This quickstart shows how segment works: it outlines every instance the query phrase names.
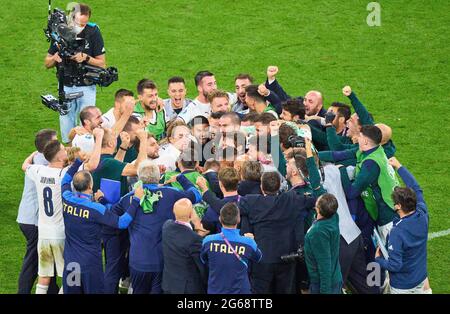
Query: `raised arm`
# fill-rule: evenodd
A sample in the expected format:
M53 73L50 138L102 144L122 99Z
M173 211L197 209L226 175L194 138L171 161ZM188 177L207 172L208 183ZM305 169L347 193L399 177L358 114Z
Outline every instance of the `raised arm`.
M198 203L202 200L202 196L200 192L198 190L183 174L180 174L176 176L176 180L180 183L183 189L183 191L179 191L179 193L183 196L180 198L187 198L194 204Z
M119 161L122 162L123 162L124 159L127 151L129 147L130 141L130 137L128 133L124 131L122 132L121 132L119 136L120 136L121 143L114 158Z
M147 153L146 149L147 143L147 132L143 129L137 131L137 136L139 140L139 153L134 163L128 163L124 168L122 172L122 176L136 176L137 174L137 170L141 162L147 159Z
M374 122L369 113L367 109L359 100L354 92L353 93L350 86L345 86L343 89L343 94L349 98L354 109L357 114L362 126L367 125L374 125Z
M34 152L26 158L22 165L22 170L25 171L26 171L29 166L33 164L33 159L34 157L37 153L37 151Z
M389 159L389 164L394 167L399 175L402 179L407 187L413 189L416 194L417 204L417 209L422 211L428 213L427 206L425 202L422 189L413 175L409 171L406 167L402 166L398 160L394 157Z
M73 190L71 188L71 183L73 179L73 177L78 170L82 163L82 162L78 157L67 171L63 178L61 182L61 195L64 195L64 192Z
M101 149L104 132L104 130L100 128L95 128L93 131L93 136L94 134L95 140L94 149L90 157L88 162L85 165L85 169L89 171L93 171L97 168L100 161Z
M135 107L136 101L133 97L129 96L131 97L126 97L125 103L125 107L124 111L120 117L112 127L112 131L116 134L120 134L128 121L133 112Z
M277 72L278 74L278 67L276 66L268 66L267 71L267 79L265 83L265 86L270 90L277 94L281 101L285 101L291 97L284 91L284 90L277 80L276 77Z
M307 159L306 160L306 165L308 170L310 183L312 190L313 188L313 193L315 197L319 197L321 195L326 193L326 191L323 187L321 183L321 180L319 172L317 168L315 160L313 155L311 146L311 142L309 139L305 139L305 147Z

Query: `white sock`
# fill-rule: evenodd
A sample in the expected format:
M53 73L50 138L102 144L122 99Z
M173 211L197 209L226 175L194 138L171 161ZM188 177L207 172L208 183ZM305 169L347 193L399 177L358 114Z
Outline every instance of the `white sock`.
M38 284L36 285L36 289L35 293L38 294L47 294L47 292L49 287L48 285L44 285Z

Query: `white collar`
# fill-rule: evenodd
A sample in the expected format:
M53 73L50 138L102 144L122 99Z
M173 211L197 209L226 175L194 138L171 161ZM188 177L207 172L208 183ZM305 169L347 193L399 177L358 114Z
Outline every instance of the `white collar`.
M175 223L186 226L187 227L191 229L192 231L193 229L190 223L185 222L181 221L175 220Z

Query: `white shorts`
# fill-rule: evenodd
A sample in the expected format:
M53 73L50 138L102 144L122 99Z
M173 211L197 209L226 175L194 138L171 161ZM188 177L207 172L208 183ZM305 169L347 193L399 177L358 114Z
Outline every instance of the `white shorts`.
M378 226L378 230L380 237L385 244L386 244L386 240L393 226L393 222L391 222L382 226Z
M55 264L58 277L62 277L63 273L64 265L64 258L63 258L65 239L39 239L37 247L38 253L38 275L41 277L52 277L56 274L54 274Z
M417 286L410 289L399 289L391 287L390 288L390 293L393 294L432 294L432 292L431 288L425 289L424 290L425 283L427 280L426 278L424 281Z

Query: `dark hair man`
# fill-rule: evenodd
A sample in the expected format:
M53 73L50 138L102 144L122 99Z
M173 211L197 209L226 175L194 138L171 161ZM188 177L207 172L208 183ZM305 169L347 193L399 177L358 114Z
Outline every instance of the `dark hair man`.
M144 78L137 83L137 88L139 103L136 104L135 113L139 115L142 120L147 131L155 136L158 141L164 136L166 128L166 123L170 120L166 113L165 109L158 110L158 106L163 108L163 102L158 96L158 90L156 84L151 80Z
M38 196L36 190L36 186L33 180L25 173L23 192L18 211L17 222L21 231L25 237L27 244L26 249L18 282L18 294L30 294L38 273L38 253L37 249L38 235L38 223L39 207ZM35 136L35 145L37 152L33 157L31 161L32 165L49 165L43 154L44 148L50 141L57 141L57 131L50 129L41 129ZM51 280L50 286L51 292L58 293L58 290L54 291L55 284L55 280Z
M305 118L305 107L303 103L303 99L299 99L297 98L295 99L289 99L286 101L282 103L282 112L280 116L281 119L285 121L293 121L295 122L299 120L304 120Z
M392 165L405 183L406 187L396 187L392 193L392 197L395 209L400 217L394 219L387 243L389 257L383 257L378 247L375 261L380 264L382 269L388 270L391 289L391 294L406 293L431 293L431 289L427 287L428 283L427 276L427 250L428 228L429 220L427 206L424 199L422 190L413 175L394 157L389 160L390 165Z
M254 234L256 242L264 253L261 263L253 265L252 276L252 285L255 293L295 293L295 263L285 263L281 261L281 256L296 251L299 246L301 238L298 227L302 218L299 214L304 210L311 209L314 205L315 199L308 196L300 195L293 190L279 194L281 179L279 172L264 172L261 179L261 188L263 195L247 195L240 198L239 205L242 217L241 232L250 232Z
M169 97L168 99L164 99L164 107L167 115L170 120L175 119L182 110L193 101L186 98L187 88L186 90L185 82L184 78L177 76L169 78L168 83L168 90L167 90Z
M207 118L211 115L211 107L208 98L209 93L217 89L217 83L213 73L206 71L201 71L196 74L194 79L196 87L198 92L198 96L193 100L191 104L184 108L178 116L178 118L185 122L186 124L190 122L195 116L201 115Z
M77 37L86 39L86 44L81 51L71 57L64 72L68 74L76 73L77 63L82 63L95 66L106 67L105 50L103 40L99 27L96 24L88 22L91 16L91 9L85 4L79 4L73 7L71 14L72 19L68 20L69 26L72 26L77 34ZM71 129L77 125L77 119L80 112L84 107L95 105L96 99L96 88L95 84L87 85L83 82L75 84L67 74L64 79L64 91L68 93L83 92L83 96L71 101L69 105L69 113L65 115L60 116L60 125L62 140L63 143L69 143L68 135ZM44 63L47 69L56 66L58 67L62 60L59 54L56 44L52 44L48 50Z
M133 92L129 90L125 89L120 89L116 91L114 98L114 106L105 113L102 117L103 122L102 125L103 128L109 128L114 129L117 134L121 132L129 116L133 113L136 102ZM126 118L122 118L125 114ZM123 121L123 123L120 122Z
M246 87L246 98L245 98L247 106L249 107L250 111L255 111L258 113L268 112L272 114L278 119L278 115L275 108L272 104L267 104L264 96L267 96L270 91L262 84L260 85L250 85Z
M344 189L347 199L355 199L360 197L363 199L365 207L372 219L377 222L381 237L385 241L388 233L392 227L392 220L396 215L394 211L394 206L391 195L395 187L399 185L394 169L389 165L385 152L380 144L382 139L382 134L379 127L367 125L362 127L358 140L359 150L355 152L354 150L345 151L341 154L343 159L347 159L356 158L355 179L351 183L345 167L340 167L342 185Z
M208 288L208 294L251 294L251 288L248 275L250 262L254 262L253 267L261 260L262 254L254 240L252 234L245 234L245 236L241 236L237 227L240 221L240 216L239 209L235 203L227 203L221 208L219 220L223 227L221 233L207 236L203 241L202 251L200 256L203 263L207 265L209 269Z
M245 101L245 97L246 93L245 88L250 85L253 84L254 80L253 77L248 74L244 73L241 73L236 76L234 81L235 83L235 91L237 98L236 102L232 105L232 111L244 115L248 113L249 111Z
M220 133L223 135L227 133L238 132L240 129L240 119L237 113L233 112L229 112L225 113L220 117L219 122Z
M304 249L305 259L310 279L310 292L314 294L340 294L342 286L342 276L339 261L339 245L340 241L339 222L339 218L337 214L338 202L334 195L326 193L318 198L315 206L317 218L308 232L305 237L305 245Z

